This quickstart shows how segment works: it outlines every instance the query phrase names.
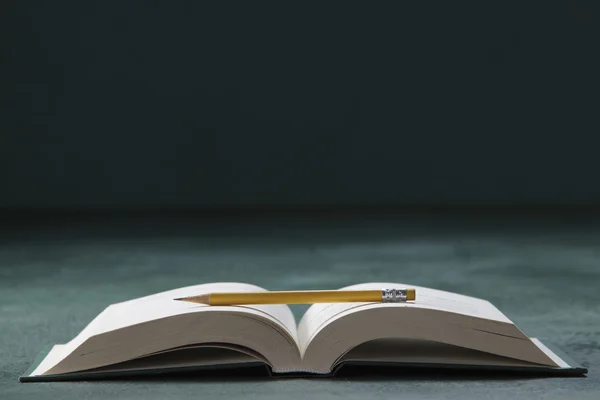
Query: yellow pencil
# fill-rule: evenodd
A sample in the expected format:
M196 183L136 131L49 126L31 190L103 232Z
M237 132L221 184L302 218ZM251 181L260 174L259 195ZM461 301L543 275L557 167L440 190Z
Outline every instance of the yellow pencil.
M193 296L173 299L175 300L217 306L260 304L304 304L350 302L402 302L416 300L416 293L415 289L409 288L395 288L393 289L371 290L330 290L320 291L316 290L308 291L280 291L258 292L237 292L209 293Z

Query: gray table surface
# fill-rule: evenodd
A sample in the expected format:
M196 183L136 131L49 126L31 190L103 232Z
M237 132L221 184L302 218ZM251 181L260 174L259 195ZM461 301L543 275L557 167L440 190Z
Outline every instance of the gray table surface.
M90 225L49 226L30 228L5 227L0 236L0 397L4 399L31 398L129 398L134 399L173 398L299 398L309 396L326 399L403 398L488 398L599 399L600 391L600 225L592 222L528 221L421 217L417 218L320 220L298 219L279 221L258 218L220 225L213 222L202 226L182 220ZM254 283L270 289L335 288L361 282L384 281L400 282L453 291L490 300L530 336L548 338L590 371L586 378L546 378L426 377L355 377L339 379L174 380L21 384L17 381L44 345L67 342L109 304L181 286L216 281L237 281ZM293 309L299 317L305 308L299 305Z

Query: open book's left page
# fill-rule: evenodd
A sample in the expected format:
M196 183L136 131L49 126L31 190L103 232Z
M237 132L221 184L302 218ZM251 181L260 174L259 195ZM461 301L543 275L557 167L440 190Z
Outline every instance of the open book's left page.
M229 344L244 349L248 349L247 353L260 354L265 361L275 368L280 367L286 369L294 367L300 362L296 341L297 332L294 316L287 305L260 305L228 307L209 306L172 300L176 298L214 292L233 292L264 291L261 287L240 283L213 283L176 289L112 305L107 308L72 340L64 345L55 347L31 375L61 374L102 367L184 346L217 345Z

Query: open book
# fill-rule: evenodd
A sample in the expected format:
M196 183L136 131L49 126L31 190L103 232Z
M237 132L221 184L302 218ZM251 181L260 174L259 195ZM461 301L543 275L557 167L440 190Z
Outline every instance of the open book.
M266 290L253 285L240 283L213 283L180 288L112 305L99 314L83 331L68 343L54 346L20 378L22 382L100 378L195 369L199 371L217 368L240 368L262 365L272 374L304 375L314 374L331 375L343 365L398 365L543 371L575 375L588 372L567 357L523 333L503 314L487 301L448 292L410 285L390 283L370 283L351 286L339 290L355 290L403 287L416 287L417 301L404 303L344 303L316 304L307 309L298 325L290 308L284 305L211 306L172 300L176 298L214 292L245 292Z

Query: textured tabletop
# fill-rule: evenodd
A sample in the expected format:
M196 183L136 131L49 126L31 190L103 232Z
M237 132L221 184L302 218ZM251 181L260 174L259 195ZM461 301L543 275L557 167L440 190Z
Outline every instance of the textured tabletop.
M30 228L5 227L0 237L0 391L2 399L27 398L93 399L114 398L143 399L183 398L198 399L242 397L247 399L294 398L354 399L419 398L599 399L600 395L600 224L529 220L404 217L369 219L248 219L224 224L166 220L123 222L108 221L58 227L55 223ZM458 376L349 377L334 380L312 379L187 379L98 382L20 384L18 379L45 345L68 341L109 304L173 288L214 281L248 281L273 290L335 288L361 282L394 281L453 291L490 300L529 335L549 339L591 371L586 378L496 378L464 375ZM293 308L299 317L305 306L298 306Z

